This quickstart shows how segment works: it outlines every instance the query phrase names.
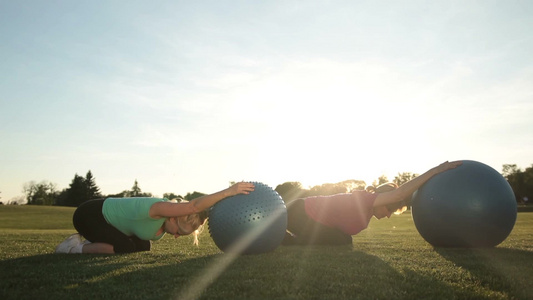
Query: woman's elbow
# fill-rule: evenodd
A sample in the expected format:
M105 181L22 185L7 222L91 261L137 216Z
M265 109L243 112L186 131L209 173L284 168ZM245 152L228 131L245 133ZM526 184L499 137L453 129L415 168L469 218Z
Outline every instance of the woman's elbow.
M198 213L202 210L199 203L198 202L193 200L194 201L189 202L189 207L191 214Z

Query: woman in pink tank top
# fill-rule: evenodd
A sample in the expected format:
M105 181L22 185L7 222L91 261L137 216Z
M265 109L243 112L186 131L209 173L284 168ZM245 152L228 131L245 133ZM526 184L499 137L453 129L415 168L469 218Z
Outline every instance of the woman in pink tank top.
M283 241L283 245L307 245L320 244L335 245L352 244L351 236L358 233L367 227L372 217L379 219L386 217L390 217L392 213L400 213L406 210L408 202L413 193L433 176L444 171L455 168L462 164L459 160L455 162L446 162L435 167L399 187L392 183L385 184L376 188L375 193L367 191L355 191L350 193L327 196L318 196L295 200L287 204L288 214L288 220L287 233Z

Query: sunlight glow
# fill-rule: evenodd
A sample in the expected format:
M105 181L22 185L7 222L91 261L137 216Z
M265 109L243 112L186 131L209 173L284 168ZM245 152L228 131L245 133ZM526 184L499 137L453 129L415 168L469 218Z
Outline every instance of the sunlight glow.
M340 64L332 61L320 60L290 64L279 73L273 74L245 83L231 93L232 105L228 110L232 112L234 118L245 124L244 131L253 131L253 135L247 137L251 144L265 146L254 148L251 154L255 159L255 172L274 186L287 181L300 181L305 186L343 181L349 179L365 180L369 184L383 174L392 176L400 172L415 172L421 168L415 164L427 165L424 155L431 157L433 153L425 149L430 147L427 142L417 139L416 135L423 135L431 128L416 123L427 119L418 102L426 89L422 86L401 79L399 75L379 62L370 62L350 64ZM413 128L416 136L409 133ZM403 165L411 161L411 165Z
M191 281L192 283L175 298L177 299L198 299L202 294L228 267L232 262L236 260L251 243L274 223L279 222L281 217L286 215L282 214L282 210L277 210L272 212L272 214L265 216L261 222L257 222L255 227L254 227L244 235L225 252L216 259L208 266L195 278Z

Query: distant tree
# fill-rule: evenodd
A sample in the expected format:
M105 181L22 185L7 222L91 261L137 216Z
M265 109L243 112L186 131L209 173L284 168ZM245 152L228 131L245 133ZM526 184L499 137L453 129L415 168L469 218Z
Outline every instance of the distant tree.
M179 195L177 195L173 193L165 193L163 194L163 198L165 198L171 200L175 199L179 200L184 199Z
M389 181L386 175L381 175L378 179L374 181L372 185L375 187L376 187L382 184L389 182Z
M85 178L76 174L75 175L67 190L67 200L68 198L67 205L72 206L78 207L77 206L90 199L88 197L87 187L85 182Z
M525 175L524 179L526 183L525 186L526 186L524 194L522 197L527 197L530 199L529 202L530 204L533 200L533 165L530 167L526 168L524 172L526 174Z
M525 170L518 168L516 164L504 164L502 170L502 174L507 180L514 192L517 202L521 202L524 197L532 198L533 194L533 165Z
M13 197L10 201L10 204L15 205L21 205L25 204L26 200L24 196L15 196L17 197Z
M56 190L56 185L53 183L47 181L43 181L39 183L34 183L36 182L32 181L24 184L23 191L26 195L27 203L29 205L54 205L58 194Z
M126 190L118 194L110 196L108 197L153 197L152 193L147 193L142 191L137 180L138 179L135 179L134 184L131 189L132 190Z
M57 205L78 207L78 206L86 201L102 197L100 190L96 184L95 179L90 169L87 173L86 177L80 176L77 174L75 174L73 179L68 188L63 190L57 197Z
M353 180L346 180L339 183L340 184L346 186L348 192L349 191L360 190L364 190L366 186L366 185L365 181L361 180L355 180L351 179Z
M117 198L130 197L131 191L129 190L125 190L121 192L116 194L111 194L107 195L107 197L112 198Z
M420 175L408 172L404 172L402 173L398 173L398 175L394 178L393 182L400 186L409 181Z
M332 195L340 193L345 193L349 192L348 188L345 184L341 183L325 183L327 184L318 185L311 187L308 193L309 197L310 196Z
M36 186L37 184L36 182L32 180L32 181L24 183L23 188L23 193L24 193L26 197L26 201L31 205L30 201L31 202L33 202L33 196L36 192L37 190Z
M504 164L502 167L502 176L504 176L506 178L511 175L522 172L522 170L515 164Z
M193 193L187 193L187 194L184 198L185 200L190 201L199 197L206 195L206 194L194 191Z
M86 175L84 182L85 183L87 196L86 197L88 200L93 199L99 198L102 196L98 187L95 182L95 179L92 174L90 170L89 170Z
M10 205L22 205L26 201L26 197L24 196L17 196L12 198L5 204Z
M134 184L134 185L131 190L131 197L140 197L138 196L142 194L142 191L138 184L138 182L136 178Z
M74 206L68 204L68 194L67 189L63 189L62 191L58 193L58 195L56 199L56 205L59 206Z

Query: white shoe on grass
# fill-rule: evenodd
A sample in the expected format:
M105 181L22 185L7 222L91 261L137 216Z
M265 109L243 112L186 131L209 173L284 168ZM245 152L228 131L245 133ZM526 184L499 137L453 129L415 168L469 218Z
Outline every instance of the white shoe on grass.
M55 253L70 253L70 250L75 247L82 243L81 240L81 235L77 233L70 236L57 246L55 250Z

